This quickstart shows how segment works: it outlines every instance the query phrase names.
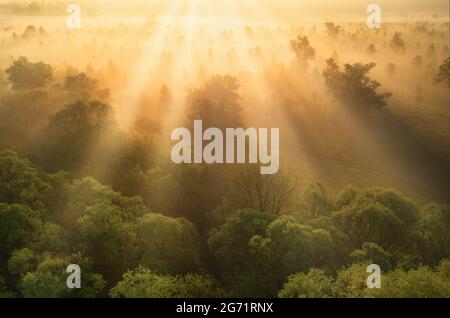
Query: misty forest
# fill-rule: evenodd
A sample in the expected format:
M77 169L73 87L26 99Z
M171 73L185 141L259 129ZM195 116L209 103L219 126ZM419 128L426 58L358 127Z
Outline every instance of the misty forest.
M450 80L449 25L448 20L425 18L412 21L386 22L378 29L367 28L364 9L359 22L323 19L314 23L271 23L252 19L203 19L191 13L196 10L185 3L182 19L175 10L162 18L132 21L85 18L80 28L67 29L65 7L60 18L49 7L49 19L39 15L40 4L20 5L0 4L0 297L148 297L152 298L251 297L450 297ZM205 127L280 127L280 171L274 175L261 175L259 164L176 164L171 161L171 131L177 127L190 127L199 118ZM367 265L378 264L382 271L382 289L367 289ZM82 288L66 288L67 265L80 264Z

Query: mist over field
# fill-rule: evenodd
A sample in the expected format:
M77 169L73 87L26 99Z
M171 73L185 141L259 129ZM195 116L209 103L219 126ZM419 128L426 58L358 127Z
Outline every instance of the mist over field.
M0 297L449 297L450 209L450 105L448 1L377 1L381 8L381 28L367 27L369 1L262 1L206 1L200 0L136 1L77 1L81 9L81 28L68 28L68 1L0 1ZM280 171L274 175L261 175L257 164L173 164L171 133L177 126L192 129L194 120L201 119L205 127L280 128ZM65 267L72 263L80 264L86 274L86 288L70 291L65 284ZM385 274L385 289L365 289L367 264L379 264Z

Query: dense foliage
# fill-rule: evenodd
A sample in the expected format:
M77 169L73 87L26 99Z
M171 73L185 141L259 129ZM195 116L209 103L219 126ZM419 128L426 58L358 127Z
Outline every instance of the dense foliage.
M346 188L335 198L330 198L322 186L314 184L304 192L297 210L283 215L246 209L227 211L222 207L224 215L210 231L203 234L208 244L203 244L196 226L186 219L175 218L151 212L139 197L126 197L92 178L72 179L63 174L48 174L24 157L12 151L1 151L0 156L0 180L2 199L0 206L2 295L32 297L90 297L110 295L114 297L204 297L230 295L236 296L325 297L419 297L448 296L450 291L448 276L450 245L450 208L445 205L433 204L420 207L396 191L378 188L364 189ZM378 263L383 270L383 289L370 291L365 286L367 264ZM66 267L72 263L80 264L83 270L83 288L70 290L65 287Z

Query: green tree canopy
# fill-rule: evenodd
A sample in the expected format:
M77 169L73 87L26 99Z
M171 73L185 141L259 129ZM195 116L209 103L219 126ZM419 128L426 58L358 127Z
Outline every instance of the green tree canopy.
M378 289L372 289L368 291L368 295L372 297L385 298L448 298L450 294L450 280L446 277L444 272L440 272L438 267L437 271L428 267L420 267L420 268L406 272L398 269L394 271L384 274L382 280L382 288Z
M6 267L6 263L12 251L18 248L25 247L34 237L39 224L38 214L34 211L25 205L0 203L0 273Z
M38 256L40 261L32 271L26 271L21 278L19 285L19 290L24 297L31 298L49 298L72 297L83 297L83 298L100 296L103 292L106 285L105 281L101 275L91 272L89 262L79 254L75 254L68 257L55 257L48 254L43 254ZM66 269L69 264L79 264L82 269L82 287L79 289L69 289L66 284L67 276Z
M269 224L274 220L275 216L271 214L249 210L241 210L230 215L222 225L217 228L211 230L209 235L208 244L219 266L228 271L239 271L248 268L250 259L249 242L256 235L264 235Z
M358 298L365 297L368 291L367 284L367 279L368 275L367 270L367 266L370 264L360 263L356 263L340 271L337 276L335 282L333 286L333 294L335 297L346 298Z
M304 191L301 202L302 213L309 217L329 216L334 209L334 205L333 200L329 197L325 188L319 183L312 184Z
M128 197L124 196L120 193L115 191L109 186L104 185L92 177L86 177L84 178L75 180L68 186L64 196L65 205L63 210L60 214L59 222L65 225L66 228L73 228L78 218L87 214L87 208L96 204L105 202L121 209L126 219L130 221L135 217L143 215L146 211L142 198L138 197Z
M177 276L159 275L152 271L144 267L140 267L132 271L130 271L124 274L123 278L110 292L111 297L118 298L209 298L216 297L220 294L216 287L213 279L206 275L194 274L190 274L183 276Z
M417 208L414 203L395 191L390 190L373 188L354 192L348 188L337 200L338 204L341 208L333 214L333 219L337 227L348 236L354 248L360 248L364 243L369 242L375 243L384 248L390 248L409 245L412 248L410 239L414 238L413 230L417 217Z
M430 204L425 206L421 209L418 224L418 228L419 234L423 242L422 253L429 264L435 264L443 258L450 258L450 206L442 204Z
M289 276L288 280L278 294L278 297L283 298L323 298L332 297L332 293L333 281L323 270L312 268L307 274L301 273Z
M29 160L13 151L0 151L0 201L8 203L13 203L24 204L35 209L43 209L48 202L49 197L51 193L52 188L51 184L45 174L32 164Z
M177 219L164 216L159 214L150 213L143 216L137 220L137 234L139 238L139 245L140 253L139 264L161 273L174 274L184 274L198 271L200 263L200 245L198 234L194 226L185 219Z
M299 223L294 217L288 216L281 216L272 222L268 227L265 235L255 235L251 240L249 244L251 248L252 257L260 262L259 267L265 269L266 273L271 272L271 276L276 280L283 280L287 276L294 273L306 271L311 267L319 267L332 265L335 252L333 240L331 235L326 229L315 229L310 226Z
M392 255L381 247L376 244L372 243L364 243L361 249L354 250L351 254L352 259L354 263L359 263L376 264L385 270L390 270L392 267Z
M107 202L100 202L86 208L87 214L77 220L77 224L79 231L79 240L80 248L83 254L91 258L93 262L93 266L94 270L102 274L109 282L116 282L126 270L135 266L136 262L136 234L134 225L128 218L127 214L123 212L120 208Z

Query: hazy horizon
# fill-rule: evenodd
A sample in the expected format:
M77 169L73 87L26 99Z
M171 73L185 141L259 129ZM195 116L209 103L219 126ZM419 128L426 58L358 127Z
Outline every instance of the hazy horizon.
M223 19L233 19L238 18L261 22L273 22L294 24L313 23L323 22L331 19L338 22L365 22L367 6L372 3L379 4L382 9L384 22L405 21L432 18L436 21L438 17L444 22L448 21L448 13L449 5L448 1L441 0L433 2L422 0L410 1L406 0L396 1L379 0L381 1L354 0L337 3L332 3L322 0L317 1L261 0L246 0L242 1L234 0L212 3L202 0L179 0L165 1L159 0L150 2L139 0L124 1L120 0L111 1L99 0L88 1L82 0L75 3L82 5L84 17L138 16L158 19L158 17L165 16L170 12L178 17L187 15L193 10L196 16ZM0 14L51 16L66 16L66 8L72 1L0 1Z

